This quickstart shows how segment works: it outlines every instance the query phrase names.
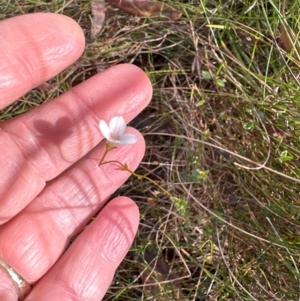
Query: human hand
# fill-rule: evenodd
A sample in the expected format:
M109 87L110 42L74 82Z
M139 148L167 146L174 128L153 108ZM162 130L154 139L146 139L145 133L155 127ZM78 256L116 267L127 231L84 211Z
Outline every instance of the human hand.
M115 190L123 184L130 175L112 164L97 165L105 149L105 142L98 126L100 119L107 121L118 115L123 116L127 122L136 116L149 102L152 92L149 80L141 70L131 65L117 65L91 78L55 99L11 120L0 123L0 225L0 258L8 264L28 282L35 285L25 301L70 300L101 300L105 293L113 277L115 270L129 249L138 227L139 215L137 207L133 201L124 197L118 197L109 203L60 258L67 246L71 237L79 233ZM62 15L46 14L33 14L13 18L0 22L0 108L7 106L23 94L54 76L75 61L81 54L84 48L84 36L79 26L72 20ZM143 137L135 129L127 129L139 137L137 144L121 146L107 154L106 160L117 160L128 165L132 171L138 166L144 154L145 147ZM18 301L17 291L11 278L0 267L0 301Z

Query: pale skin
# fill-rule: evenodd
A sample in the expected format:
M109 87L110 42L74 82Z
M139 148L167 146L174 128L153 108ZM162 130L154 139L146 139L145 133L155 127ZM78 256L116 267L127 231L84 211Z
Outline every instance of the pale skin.
M139 223L139 213L136 204L128 197L119 197L111 201L87 228L84 228L93 215L98 212L106 201L126 180L131 175L114 164L97 165L105 150L105 142L98 126L99 120L103 118L107 123L113 116L123 116L127 123L131 120L149 103L152 93L151 85L145 73L134 66L125 64L112 67L78 85L59 97L13 119L0 123L0 256L29 282L35 284L26 301L54 300L67 301L71 300L98 301L102 299L110 284L116 269L126 254L132 243ZM0 110L12 103L22 95L56 75L77 60L81 55L85 46L83 33L77 23L65 16L50 14L31 14L0 21ZM107 154L106 160L117 160L128 165L132 171L138 166L144 154L145 146L143 138L136 130L130 128L126 130L139 136L137 144L121 146ZM17 292L10 278L0 268L0 301L17 301ZM84 231L64 254L70 238L84 229Z

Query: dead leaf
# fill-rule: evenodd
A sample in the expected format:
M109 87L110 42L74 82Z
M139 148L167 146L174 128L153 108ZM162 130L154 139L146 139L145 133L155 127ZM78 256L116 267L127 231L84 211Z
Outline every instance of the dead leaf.
M103 26L103 24L105 20L105 11L106 13L105 5L105 1L103 0L93 0L92 3L92 16L93 14L91 33L91 38L92 40L96 38L95 37L101 30Z
M161 17L163 16L168 18L171 20L176 20L180 18L182 13L176 10L172 6L159 2L154 1L132 0L105 0L110 4L124 11L129 14L136 16L157 17Z
M139 261L147 264L147 267L142 267L141 272L141 279L145 285L144 289L145 293L152 297L155 297L155 300L160 301L167 301L171 300L176 301L181 301L185 299L181 291L183 289L173 281L168 282L168 280L176 280L178 277L174 274L170 272L170 267L161 256L157 258L157 252L147 247L144 252L144 258L138 258Z
M162 120L155 114L148 114L143 112L136 116L130 123L130 125L140 130L147 130L148 135L152 132L169 133L174 133L173 128L174 130L174 125L172 120L170 118L166 118Z
M56 88L56 84L42 83L42 84L36 87L36 88L34 89L39 90L43 92L48 92L52 89L55 89Z
M295 59L299 59L300 51L300 46L298 40L298 38L292 30L291 28L286 25L281 24L279 28L280 33L280 37L278 41L279 46L289 54Z
M241 31L237 31L237 34L240 39L247 44L251 45L255 45L259 46L262 45L266 45L266 43L261 37L257 37L246 32Z
M273 124L267 123L265 126L267 132L270 136L277 137L283 137L283 132L277 128L272 125Z

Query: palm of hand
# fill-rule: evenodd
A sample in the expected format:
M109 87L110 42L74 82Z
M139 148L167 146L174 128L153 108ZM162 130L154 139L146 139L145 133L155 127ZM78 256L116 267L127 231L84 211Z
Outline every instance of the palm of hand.
M0 151L1 155L0 200L0 258L4 260L30 283L36 283L26 300L100 300L106 292L116 268L125 255L133 240L138 224L138 209L131 199L119 197L108 204L92 223L84 231L61 258L70 238L81 231L93 215L98 212L109 197L130 175L125 172L116 172L113 165L98 166L99 161L105 150L105 143L98 127L99 119L108 120L117 115L123 116L127 122L136 116L147 104L151 97L151 87L148 79L142 71L132 65L118 65L99 74L72 89L63 95L23 115L0 124ZM75 22L65 16L48 14L34 14L8 19L0 23L1 50L0 55L0 86L2 92L0 96L0 108L4 107L31 89L57 74L77 59L84 49L84 38L81 30ZM107 157L127 163L132 170L137 167L144 154L144 139L133 129L129 130L140 138L137 144L123 146L114 150ZM0 268L0 300L17 300L17 292L10 278Z

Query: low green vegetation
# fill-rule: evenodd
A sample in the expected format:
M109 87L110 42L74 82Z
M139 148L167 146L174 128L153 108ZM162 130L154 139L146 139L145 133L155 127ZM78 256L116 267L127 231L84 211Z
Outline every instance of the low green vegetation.
M80 23L87 37L86 51L79 61L61 74L47 82L47 89L35 89L1 112L0 119L4 120L24 112L62 93L101 70L120 63L132 63L143 69L152 81L154 91L152 104L130 124L141 130L145 137L147 145L146 155L137 172L155 182L134 176L116 193L132 197L140 207L141 221L138 234L130 252L120 267L104 300L233 300L300 300L299 252L300 242L300 89L299 2L274 0L259 1L168 1L164 1L183 13L180 19L134 17L107 5L106 20L101 32L93 42L90 38L91 20L91 1L53 1L31 0L1 1L0 19L29 12L58 12L68 15Z

